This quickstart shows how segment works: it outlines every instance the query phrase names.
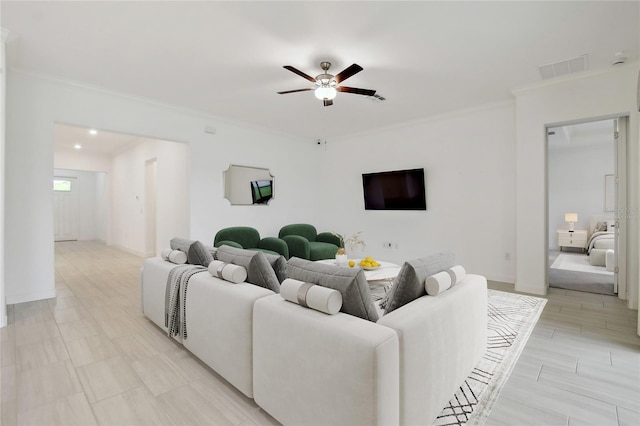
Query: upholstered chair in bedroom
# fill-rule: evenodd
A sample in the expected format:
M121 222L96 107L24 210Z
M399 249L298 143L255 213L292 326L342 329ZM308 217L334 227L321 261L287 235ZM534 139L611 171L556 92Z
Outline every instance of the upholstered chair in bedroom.
M290 224L281 228L279 232L279 238L283 239L288 245L290 256L314 261L319 260L335 258L336 253L341 244L340 237L330 232L326 232L318 233L315 227L309 224Z
M283 255L287 260L289 257L289 251L287 243L282 239L274 237L269 237L261 238L259 233L255 228L249 227L238 226L236 227L230 227L222 229L216 233L214 240L214 247L219 247L222 245L226 245L242 249L261 251L265 253Z

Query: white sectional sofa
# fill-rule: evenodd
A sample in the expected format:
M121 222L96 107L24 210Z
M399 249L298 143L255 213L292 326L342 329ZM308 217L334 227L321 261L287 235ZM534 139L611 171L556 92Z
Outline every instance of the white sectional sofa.
M343 293L342 311L358 310L355 315L343 312L329 315L287 301L273 291L248 283L232 284L204 272L192 276L183 304L188 316L188 337L181 340L184 346L284 425L430 425L482 356L486 347L486 279L477 275L467 275L464 280L436 297L424 296L400 306L378 319L376 312L351 300L354 296L367 298L368 290L362 271L293 259L287 265L287 273L300 274L308 266L320 285L334 288L334 281L348 282L349 288L335 289ZM158 258L145 260L141 280L143 313L165 331L165 295L168 272L176 266ZM331 281L322 282L325 274Z

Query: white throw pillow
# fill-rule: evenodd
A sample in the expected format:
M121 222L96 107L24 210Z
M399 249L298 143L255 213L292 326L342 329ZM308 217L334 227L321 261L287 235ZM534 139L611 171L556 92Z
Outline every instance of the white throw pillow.
M289 278L283 281L280 288L280 295L287 301L325 313L333 315L340 311L342 304L342 296L339 291L325 287Z

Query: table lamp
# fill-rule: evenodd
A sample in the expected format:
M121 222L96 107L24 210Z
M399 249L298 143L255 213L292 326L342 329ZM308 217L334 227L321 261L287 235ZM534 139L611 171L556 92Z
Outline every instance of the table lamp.
M578 221L578 217L577 213L565 213L565 221L569 223L569 232L574 232L574 223Z

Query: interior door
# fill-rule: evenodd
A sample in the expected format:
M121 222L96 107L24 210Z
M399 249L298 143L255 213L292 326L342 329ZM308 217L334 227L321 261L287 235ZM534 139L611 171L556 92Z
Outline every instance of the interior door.
M627 151L627 117L620 117L614 121L614 136L615 156L616 160L615 167L615 172L616 176L615 183L615 227L614 231L615 239L615 249L614 290L620 298L627 299L626 271L627 269L626 255L627 245L627 223L626 219L627 207L627 200L625 195L627 190L626 149Z
M54 241L73 241L78 240L78 222L79 218L78 189L77 178L73 177L54 177L53 182L53 190L54 194L53 198L54 218Z

